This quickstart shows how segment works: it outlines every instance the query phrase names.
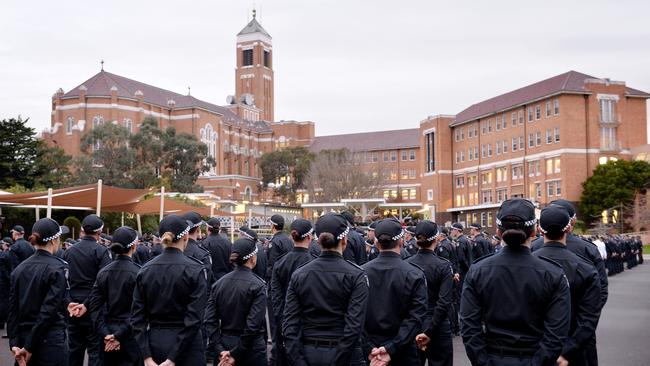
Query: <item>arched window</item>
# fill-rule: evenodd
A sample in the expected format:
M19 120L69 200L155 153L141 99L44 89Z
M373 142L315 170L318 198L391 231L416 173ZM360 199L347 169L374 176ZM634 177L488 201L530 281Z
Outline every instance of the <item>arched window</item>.
M103 116L99 115L93 118L93 128L94 128L104 123L104 119Z
M67 117L66 129L66 133L69 134L73 133L72 132L72 129L74 124L74 120L73 117L69 116L70 117Z
M252 190L250 186L246 186L244 192L244 199L250 201L252 201Z
M208 157L213 158L215 162L214 165L210 166L210 170L205 173L212 175L216 174L217 158L217 144L218 134L214 130L211 124L207 123L204 127L200 129L200 138L202 143L206 144L208 152Z
M127 118L125 118L124 121L124 125L126 129L127 129L129 133L132 133L133 131L132 126L133 128L133 124L131 119Z

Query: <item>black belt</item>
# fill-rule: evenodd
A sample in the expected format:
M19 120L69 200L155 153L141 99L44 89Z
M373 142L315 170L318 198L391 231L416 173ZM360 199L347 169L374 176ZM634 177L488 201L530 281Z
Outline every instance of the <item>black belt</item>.
M339 340L337 339L323 338L303 338L303 344L318 347L322 347L331 348L335 347L339 344Z
M154 324L150 324L150 328L153 329L177 329L184 328L186 324L180 323L173 323L165 324L158 323Z
M504 357L510 357L529 358L533 356L537 351L537 349L524 347L518 348L509 347L501 346L495 346L487 345L486 349L488 354L496 355Z
M221 333L221 335L225 336L229 336L240 337L243 333L243 331L236 331L222 330Z

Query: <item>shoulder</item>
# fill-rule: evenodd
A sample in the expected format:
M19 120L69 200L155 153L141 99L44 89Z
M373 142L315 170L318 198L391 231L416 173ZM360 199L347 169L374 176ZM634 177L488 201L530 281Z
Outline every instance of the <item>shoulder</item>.
M345 260L344 262L347 263L348 267L354 272L356 273L359 272L364 272L364 267L360 266L354 262L353 262L349 260ZM370 263L372 262L367 262Z
M547 269L556 273L564 273L563 268L560 263L559 263L552 259L543 255L540 255L536 256Z
M484 262L488 259L494 257L494 255L497 253L489 253L491 254L487 254L478 258L473 261L473 264L486 263L490 262Z
M251 274L253 279L253 283L256 285L262 286L262 287L266 286L266 281L259 276L255 273L251 271Z
M408 272L414 272L422 274L424 274L424 269L419 265L410 261L404 261L404 263L410 266L410 271Z

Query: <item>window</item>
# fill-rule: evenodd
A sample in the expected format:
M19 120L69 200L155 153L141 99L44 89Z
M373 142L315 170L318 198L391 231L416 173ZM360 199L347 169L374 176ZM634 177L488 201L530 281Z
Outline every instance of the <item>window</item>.
M498 167L500 168L496 168L496 181L499 182L503 182L507 181L508 172L507 167Z
M555 193L555 182L548 182L546 183L547 187L547 197L550 197L554 195Z
M528 147L531 148L535 146L534 134L532 133L530 133L528 137Z
M533 120L533 109L532 107L528 107L528 122L532 122Z
M541 198L541 183L532 183L530 184L529 185L529 198L533 199L537 199Z
M477 213L472 213L472 222L474 223L478 222L477 219Z
M481 183L484 184L491 184L492 182L492 173L490 172L485 172L481 174Z
M496 127L495 125L496 131L500 131L501 129L501 122L499 118L500 117L496 117L495 121L496 123Z
M477 160L478 160L478 146L475 146L474 149L474 159Z
M464 187L465 179L463 176L459 176L458 178L457 176L455 180L456 184L456 188L460 188Z
M501 141L497 141L496 144L496 155L500 155L502 152Z
M561 142L560 141L560 128L558 127L557 126L554 130L555 139L555 143Z
M426 172L431 172L435 171L435 157L434 152L435 147L434 142L435 132L430 132L425 135L425 146L426 150L425 155L426 158L425 163Z
M546 161L546 175L553 174L553 159L551 158L547 158Z
M492 190L483 190L481 193L482 199L482 203L492 203Z
M492 124L490 119L489 121L488 119L487 124L488 133L491 133L492 131Z
M463 194L457 194L456 197L456 207L460 207L465 206L465 195Z
M416 177L416 170L415 168L411 168L410 170L409 168L409 179L415 179Z
M501 118L502 128L502 129L506 129L507 127L506 114L503 114Z
M539 105L538 104L535 108L535 119L538 120L541 118L541 106Z
M488 212L487 215L487 226L489 227L493 227L493 212Z
M512 151L514 152L518 150L518 139L515 137L513 137L512 140Z
M74 124L74 120L73 117L69 116L68 118L67 116L66 128L66 132L67 134L71 134L72 133L72 129Z
M547 129L546 132L546 144L551 144L553 142L553 138L552 131L551 129Z
M388 162L389 160L389 152L385 151L384 153L383 151L383 160L384 162Z
M477 205L478 203L478 192L473 192L469 193L469 205Z
M397 171L395 170L390 170L390 177L389 179L393 181L397 180Z
M124 125L126 129L127 129L129 133L131 133L133 132L132 125L132 120L128 118L125 118L124 121Z
M524 111L522 110L521 109L518 113L518 121L519 125L522 125L524 122Z
M471 147L468 150L468 161L472 161L474 159L473 150Z
M408 179L409 175L408 177L409 172L408 174L408 169L402 169L401 172L401 179Z
M409 199L413 200L416 199L416 189L409 189Z
M456 152L455 153L455 162L458 163L460 162L460 155L458 151Z
M610 151L615 150L617 145L616 140L616 127L601 127L601 141L600 146L601 150Z
M513 127L517 125L517 114L516 112L512 112L511 115L511 123Z
M477 176L475 175L470 175L467 177L468 185L468 186L472 187L477 185Z
M401 160L404 161L408 160L408 154L407 150L402 150L401 153Z
M486 157L486 149L485 145L481 145L481 157L484 158Z
M374 163L378 162L378 152L373 152L372 155L372 162Z
M541 137L541 131L536 131L535 135L536 145L537 146L541 146L542 142Z
M247 50L243 50L243 66L252 66L253 64L253 49L245 49Z
M553 101L554 109L554 114L557 115L558 115L560 111L560 106L558 98Z
M487 125L485 121L481 123L481 133L482 135L486 134L487 130Z
M525 137L521 136L519 138L519 150L524 150L524 138Z
M554 172L556 173L560 173L561 171L561 161L559 157L554 159Z
M600 114L601 118L600 121L604 123L611 123L616 122L615 113L616 105L616 101L612 99L600 99L599 104L600 102Z
M507 200L507 189L499 189L496 191L497 203L500 203L506 200Z
M264 66L269 68L271 67L271 63L270 52L266 50L264 50L264 55L263 53L264 59Z
M95 116L93 119L93 125L92 123L93 128L94 128L104 123L104 119L103 116Z
M415 150L409 150L409 160L414 161L415 159Z
M552 115L551 102L549 101L547 101L545 106L547 107L545 109L546 115L544 116L549 117Z
M409 190L407 189L402 189L401 191L401 195L402 199L407 200L409 199Z
M491 144L487 144L487 155L488 157L492 157L492 146Z
M515 180L523 178L523 167L522 165L512 166L512 179Z
M433 191L432 189L428 189L427 192L427 200L431 201L432 199L433 201Z
M367 163L371 163L372 161L372 153L366 152L365 155L365 162Z
M502 142L503 148L503 152L504 154L508 152L508 144L506 140L503 140Z
M538 160L534 161L532 161L528 162L528 176L530 177L534 176L538 176L541 174L540 167L540 161Z
M397 151L391 151L390 158L391 161L393 162L397 161Z

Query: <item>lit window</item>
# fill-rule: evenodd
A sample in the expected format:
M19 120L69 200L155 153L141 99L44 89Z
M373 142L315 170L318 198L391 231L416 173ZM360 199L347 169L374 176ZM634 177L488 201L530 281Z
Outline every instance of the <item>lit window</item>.
M560 158L555 158L554 161L555 166L554 167L554 172L556 173L560 173L561 171L561 162Z
M492 227L493 225L493 214L492 212L488 212L487 215L487 225L488 227Z
M410 189L409 192L409 199L413 200L416 199L416 189Z

